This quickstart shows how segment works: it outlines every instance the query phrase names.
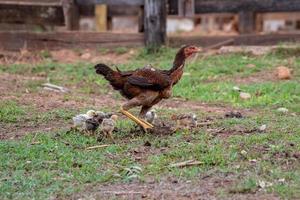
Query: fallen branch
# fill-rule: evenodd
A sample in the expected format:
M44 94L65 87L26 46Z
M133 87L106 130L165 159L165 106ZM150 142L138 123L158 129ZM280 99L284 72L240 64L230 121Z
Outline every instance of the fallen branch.
M49 83L45 83L41 85L44 86L44 89L51 90L55 91L64 92L64 93L69 92L69 88L68 90L67 88L56 85Z
M100 145L88 147L87 146L86 150L91 150L99 148L102 148L110 146L111 145L105 144L104 145Z
M168 166L173 168L176 167L182 167L191 166L203 164L203 162L199 161L192 160L189 160L187 161L180 162L178 163L171 164Z

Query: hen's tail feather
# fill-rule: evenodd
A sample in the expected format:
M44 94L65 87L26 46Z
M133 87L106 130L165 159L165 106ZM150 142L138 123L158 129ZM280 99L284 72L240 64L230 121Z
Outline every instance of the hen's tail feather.
M113 88L118 90L122 89L124 84L119 72L117 71L112 70L110 67L104 64L100 63L95 66L96 72L98 74L103 75L106 80L108 80L113 87Z
M104 76L105 77L108 75L113 73L114 71L108 66L104 64L100 63L101 64L97 64L95 67L97 75L98 74L100 74Z

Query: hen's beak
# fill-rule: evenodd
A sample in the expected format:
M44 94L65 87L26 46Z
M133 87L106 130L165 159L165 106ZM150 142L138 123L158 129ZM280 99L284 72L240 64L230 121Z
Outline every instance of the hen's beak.
M203 51L203 49L199 47L198 46L195 50L195 53L198 53Z

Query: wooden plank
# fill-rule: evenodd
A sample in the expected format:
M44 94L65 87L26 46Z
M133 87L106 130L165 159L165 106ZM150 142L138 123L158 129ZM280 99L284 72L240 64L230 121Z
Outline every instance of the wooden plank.
M51 25L63 25L64 23L64 18L62 10L62 8L58 7L52 7L50 11L48 7L47 7L25 6L13 5L0 5L0 23L23 23L30 24Z
M156 48L166 43L166 19L167 15L166 10L166 1L164 0L145 0L144 10L145 16L144 20L145 32L145 42L146 46L152 48Z
M103 4L100 4L95 6L95 15L96 27L97 31L107 31L107 21L108 23L107 16L107 5Z
M77 6L73 0L62 0L63 11L64 15L65 23L67 30L79 30L79 11Z
M253 33L255 32L256 18L255 13L252 11L240 11L239 14L239 33L242 34L248 34Z
M290 43L300 42L300 34L298 33L288 33L284 34L272 34L264 35L250 34L246 35L226 36L191 36L187 37L177 36L173 36L169 37L169 45L173 47L179 47L184 44L190 44L197 45L202 47L206 47L224 41L231 39L235 40L233 41L235 42L231 45L254 45L258 46L271 45L276 45L283 42L292 42Z
M144 5L144 0L76 0L76 3L79 5L91 5L100 4L115 5L132 6L139 6Z
M258 12L280 12L299 11L300 9L300 0L238 0L240 1L234 0L196 0L195 3L195 11L197 14L202 13L208 13L229 12L233 12L237 13L242 10L250 10Z
M130 47L143 46L143 34L129 34L121 33L123 34L111 33L83 32L74 31L70 32L58 32L44 33L22 32L18 32L8 31L6 32L0 32L0 40L1 48L5 50L19 50L25 46L30 50L50 49L71 48L92 48L97 49L100 47Z
M25 46L30 50L50 49L49 50L64 48L90 48L97 49L100 47L106 48L111 47L132 47L143 46L144 36L138 33L134 34L128 34L85 32L80 32L76 31L68 32L38 33L5 31L7 32L0 32L0 39L1 49L6 50L18 51ZM276 45L282 42L300 42L300 33L291 33L289 34L282 34L260 35L255 34L235 36L214 36L208 37L200 36L182 37L174 36L169 38L169 45L172 47L179 47L185 44L191 44L203 47L209 46L232 39L235 41L232 45Z
M61 6L61 0L42 0L44 1L38 0L0 0L0 5L13 5L30 6Z

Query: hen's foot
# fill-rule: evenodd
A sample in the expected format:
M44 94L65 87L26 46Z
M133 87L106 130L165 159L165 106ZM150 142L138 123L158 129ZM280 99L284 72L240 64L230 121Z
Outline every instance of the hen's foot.
M152 129L153 127L153 125L146 121L142 119L140 119L136 117L129 112L121 108L121 113L125 115L139 125L142 126L145 131L148 129Z

